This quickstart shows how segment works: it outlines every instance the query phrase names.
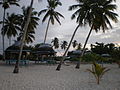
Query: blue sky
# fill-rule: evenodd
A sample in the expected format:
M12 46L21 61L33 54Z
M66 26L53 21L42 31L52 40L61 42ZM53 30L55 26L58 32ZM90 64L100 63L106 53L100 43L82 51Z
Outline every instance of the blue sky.
M71 20L71 16L74 11L68 11L68 7L71 5L76 4L75 0L60 0L62 3L62 7L60 6L55 10L59 11L59 12L64 15L65 19L61 18L60 20L61 20L62 25L60 25L56 22L54 25L50 25L48 34L47 39L47 43L50 43L51 41L54 37L58 37L60 41L61 41L65 40L69 42L70 39L73 32L77 25L75 21L76 20ZM120 45L120 22L117 23L112 23L113 27L113 29L110 29L108 30L104 33L101 31L97 33L96 33L93 31L91 36L88 42L88 47L89 45L89 44L97 42L110 43L119 43ZM34 41L33 45L37 43L42 43L44 38L45 31L47 23L47 20L46 22L42 24L41 19L42 21L42 17L40 17L39 25L36 31L35 37L35 41ZM78 42L83 44L85 40L90 28L87 26L85 27L81 27L79 28L75 37L75 40L79 41ZM47 4L47 0L43 0L39 4L37 0L34 1L34 6L35 10L39 11L45 8L46 8ZM11 8L6 11L10 12L21 13L21 9L17 7L13 6ZM29 5L30 1L31 0L22 0L20 1L21 7L24 5L26 6ZM116 0L116 3L118 7L116 12L117 12L119 16L120 14L120 1L118 0ZM1 35L0 36L0 49L2 49L2 44L1 46L2 42ZM2 18L3 11L1 6L0 9L1 12L0 15ZM8 47L8 41L6 38L5 41L6 39L5 44L6 46L4 47ZM120 21L120 17L118 17L119 21ZM13 40L15 40L14 37Z

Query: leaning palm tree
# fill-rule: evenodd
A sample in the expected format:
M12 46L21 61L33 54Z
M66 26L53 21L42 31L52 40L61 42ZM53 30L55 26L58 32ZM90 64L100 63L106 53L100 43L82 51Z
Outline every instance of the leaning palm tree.
M119 21L117 19L118 14L117 16L116 12L115 14L114 11L116 9L116 5L111 2L114 0L75 0L79 3L77 5L73 5L69 7L70 12L72 10L73 10L77 9L73 15L72 15L71 19L75 19L77 16L77 21L75 21L79 24L78 25L75 30L73 34L67 49L66 50L64 54L64 56L65 56L70 46L75 35L77 30L80 26L84 26L88 24L89 24L90 28L91 28L87 37L85 43L83 47L83 52L82 50L81 58L84 54L86 45L88 41L90 35L92 31L93 30L97 31L96 32L102 29L104 33L105 31L105 30L109 28L109 27L112 28L112 26L110 22L110 19L115 22ZM62 63L64 59L62 59L60 64L58 65L57 70L60 70L61 64ZM76 66L77 70L80 66L80 59Z
M55 19L61 26L60 20L59 22L59 17L65 18L64 17L64 16L58 12L56 11L55 10L58 5L60 5L61 7L62 3L58 0L47 0L48 4L47 9L41 10L38 15L40 16L41 14L46 13L43 19L42 18L42 22L46 22L45 21L48 17L48 22L45 35L44 42L45 44L46 41L48 30L50 22L53 24L54 24Z
M22 30L21 29L20 26L20 22L19 21L20 17L19 16L14 14L13 12L10 16L8 13L6 19L5 17L4 26L4 31L2 31L2 35L5 35L3 36L7 35L7 36L10 41L9 42L9 46L11 43L11 39L12 35L13 37L17 37L15 36L18 35L18 31ZM0 22L3 23L3 22L4 21Z
M26 22L23 29L24 30L24 34L21 40L21 43L19 56L17 62L16 60L15 69L14 67L13 73L19 73L19 62L21 58L23 47L26 35L28 26L30 21L30 17L32 12L32 8L34 1L35 0L31 0L30 7L28 11L28 15L26 21Z
M16 62L15 67L13 71L13 73L19 73L19 62L21 58L23 48L24 44L26 37L25 39L27 31L29 23L31 18L29 17L31 17L32 9L34 1L35 0L31 0L30 6L29 7L28 14L25 25L24 25L23 29L24 33L22 38L21 41L20 51L18 59ZM42 0L37 0L40 1Z
M5 16L6 13L6 9L10 8L10 5L14 5L19 6L18 1L20 0L2 0L4 1L0 1L0 6L1 4L4 10L3 13L3 20L2 29L1 32L2 30L4 34L4 32L4 22L5 18L6 14ZM2 37L3 45L3 59L5 59L4 48L4 35L3 33Z

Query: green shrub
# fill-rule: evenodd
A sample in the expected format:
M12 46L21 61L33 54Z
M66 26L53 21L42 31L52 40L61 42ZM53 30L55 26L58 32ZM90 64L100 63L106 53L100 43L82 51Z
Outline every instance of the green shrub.
M88 53L90 54L86 54L82 57L82 61L87 62L95 62L93 61L101 62L107 60L105 58L97 54L93 53Z
M74 57L69 59L71 61L79 61L80 59L81 58Z

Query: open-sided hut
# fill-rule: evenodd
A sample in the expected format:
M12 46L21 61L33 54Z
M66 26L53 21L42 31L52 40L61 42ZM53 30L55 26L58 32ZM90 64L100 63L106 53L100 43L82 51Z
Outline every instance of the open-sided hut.
M5 51L6 60L7 59L18 59L19 54L20 50L20 42L19 41L15 41L15 43L7 48ZM22 59L27 59L27 57L30 51L32 51L27 47L29 46L24 45L22 52Z
M50 59L56 55L56 53L52 47L51 44L41 44L38 48L36 54L37 52L38 58L44 59L46 58Z

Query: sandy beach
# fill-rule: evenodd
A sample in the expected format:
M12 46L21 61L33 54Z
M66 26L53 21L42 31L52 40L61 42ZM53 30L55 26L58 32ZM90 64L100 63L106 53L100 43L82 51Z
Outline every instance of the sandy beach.
M106 64L103 66L110 68L108 69L112 69L104 75L99 85L96 84L96 81L92 74L86 71L86 69L91 68L91 65L89 64L82 64L80 69L78 70L74 69L75 65L73 65L67 66L63 65L61 71L57 71L55 70L57 65L48 65L30 64L26 66L20 66L20 70L19 74L13 74L12 72L14 68L14 66L12 65L7 65L2 62L0 62L0 90L120 90L120 70L116 64Z

